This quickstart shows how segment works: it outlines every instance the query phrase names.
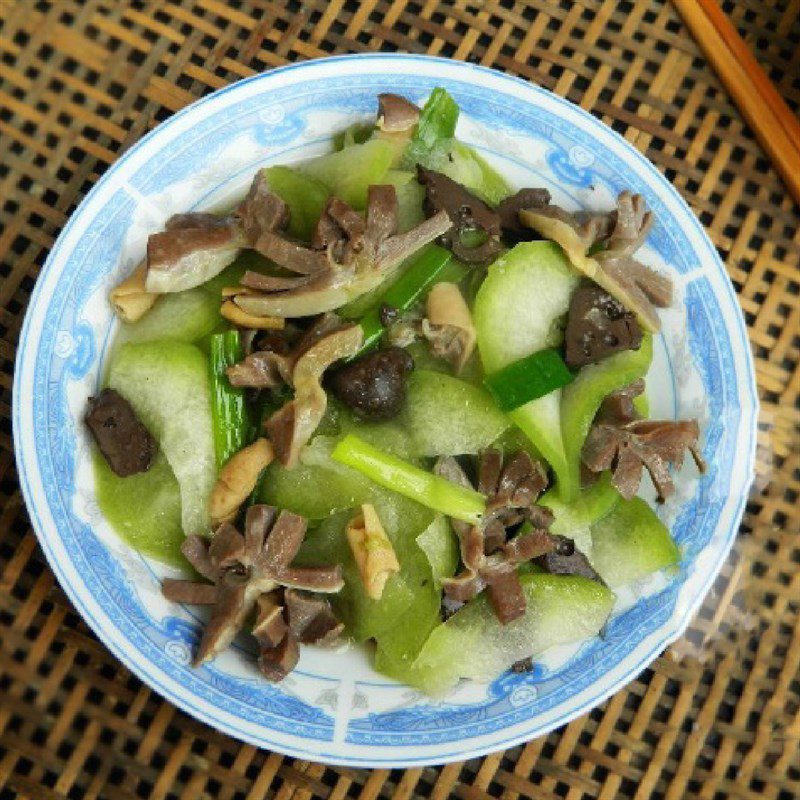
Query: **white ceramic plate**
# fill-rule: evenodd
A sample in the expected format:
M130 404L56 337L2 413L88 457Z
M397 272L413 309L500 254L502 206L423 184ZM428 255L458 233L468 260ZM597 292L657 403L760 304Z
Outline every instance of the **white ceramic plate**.
M36 285L21 335L14 389L15 448L24 495L40 542L64 590L104 644L151 687L195 717L252 744L308 759L362 766L410 766L461 759L505 748L544 733L589 710L636 675L683 630L717 572L737 532L752 473L757 405L752 364L743 321L729 278L696 218L655 168L617 134L569 102L518 79L472 65L412 55L368 55L327 59L285 67L229 86L181 111L133 147L108 170L65 226ZM678 576L658 576L622 594L604 639L550 653L531 674L501 676L490 685L465 685L437 703L374 673L360 650L329 654L306 647L297 670L277 687L260 679L242 645L198 670L187 665L200 628L192 611L163 601L157 585L164 568L139 556L114 536L95 503L88 438L81 422L87 396L96 390L115 325L106 294L142 257L147 236L175 212L221 206L243 192L258 166L302 159L327 149L331 133L357 120L374 119L377 93L392 90L421 103L435 86L445 86L463 108L457 135L474 146L517 186L546 186L563 206L609 209L623 187L643 194L657 218L642 259L669 271L678 286L678 307L665 313L648 382L654 416L700 418L709 471L699 482L690 466L678 476L679 495L661 512L685 553Z

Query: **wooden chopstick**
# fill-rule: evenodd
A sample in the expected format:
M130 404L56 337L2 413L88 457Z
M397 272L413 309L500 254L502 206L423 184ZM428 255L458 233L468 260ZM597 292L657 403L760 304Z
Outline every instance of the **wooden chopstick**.
M673 0L674 4L765 150L796 200L800 205L800 120L793 114L730 21L715 0Z

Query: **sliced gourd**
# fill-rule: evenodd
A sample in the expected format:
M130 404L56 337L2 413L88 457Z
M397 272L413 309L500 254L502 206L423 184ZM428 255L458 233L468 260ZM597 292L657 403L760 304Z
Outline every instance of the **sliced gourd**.
M489 446L511 426L510 419L497 409L489 395L483 390L464 381L443 373L416 369L409 378L407 388L407 402L399 421L409 430L412 451L418 456L473 454Z
M333 194L357 209L364 209L367 201L368 187L382 182L393 161L395 150L390 143L377 139L372 139L362 144L355 144L340 151L328 154L304 163L299 168L303 174L319 181Z
M424 219L423 204L425 193L424 188L418 183L414 174L409 171L391 170L385 176L384 183L393 185L396 191L398 203L398 228L400 232L405 232L416 226Z
M425 554L431 568L435 586L440 587L442 578L451 577L455 572L459 562L459 548L457 539L448 520L442 515L436 515L433 521L417 538L417 543Z
M270 189L288 205L290 213L289 232L294 237L305 240L309 240L330 192L322 181L291 167L283 166L275 166L264 169Z
M473 148L454 139L442 139L427 152L420 155L416 161L428 169L443 173L472 192L490 205L495 206L512 193L511 189L499 173Z
M361 144L372 138L376 130L375 123L367 123L357 122L334 134L333 141L334 150L339 151L357 144Z
M680 550L664 524L649 505L639 497L629 501L620 499L611 512L594 524L591 529L592 545L591 563L604 580L612 587L628 584L659 570L677 564L681 557Z
M403 573L403 568L409 560L397 554L401 565L401 572L389 577L379 601L370 599L365 592L358 569L346 538L345 528L357 511L352 509L327 518L309 531L294 563L301 565L318 565L336 563L343 565L344 588L330 598L339 619L345 624L348 634L359 642L363 642L395 624L413 601L413 593ZM390 534L387 529L387 534L394 544L394 531Z
M265 471L258 497L258 501L280 508L286 509L311 519L323 519L341 511L369 502L372 490L371 482L352 469L330 469L323 466L300 464L290 470L275 460Z
M458 545L450 525L445 517L437 515L432 522L416 539L424 560L415 561L414 590L414 599L403 615L405 624L390 627L375 639L377 644L375 664L377 670L400 681L409 682L414 663L429 634L440 621L441 580L454 574L459 562Z
M94 457L95 490L98 504L105 518L119 536L137 551L161 561L177 566L186 566L180 549L184 536L181 520L181 503L179 486L163 454L159 453L148 471L122 478L114 473L100 454L96 453Z
M556 346L563 337L557 323L568 310L571 295L579 279L559 247L550 242L530 242L519 244L499 259L489 268L487 277L476 296L474 315L480 353L487 374L493 372L516 360L548 347ZM568 479L568 467L561 427L560 405L562 391L556 390L509 413L510 419L528 436L562 481Z
M381 450L401 458L410 459L448 455L474 454L489 446L511 427L511 421L497 409L484 389L443 373L418 369L411 374L407 384L407 400L401 412L394 420L383 423L368 423L357 418L349 411L343 408L338 418L341 434L353 433Z
M514 424L509 429L494 442L492 446L498 449L503 453L507 455L512 455L521 451L525 451L529 453L534 460L543 462L545 461L538 450L528 437Z
M525 614L507 625L501 625L493 611L485 593L480 594L444 623L434 629L416 660L411 676L419 687L430 694L439 694L453 686L463 677L483 681L491 680L518 660L532 655L536 656L553 646L582 640L597 634L606 621L614 603L614 595L609 589L594 581L578 576L535 574L520 575L527 606Z
M610 473L602 473L596 483L570 503L565 503L555 490L548 490L538 502L552 511L554 516L550 529L551 533L572 538L578 549L591 559L592 549L591 526L609 514L620 500L620 495L611 482Z
M650 414L650 406L649 397L645 389L645 392L637 396L633 400L633 404L636 411L641 418L649 418Z
M344 410L340 417L340 423L342 436L352 432L368 443L385 452L403 459L413 459L416 455L413 442L405 425L398 419L380 423L366 422L357 418L348 410Z
M154 305L147 314L134 323L121 322L117 342L147 342L166 339L190 343L197 341L212 331L219 322L219 300L214 298L203 286L188 290L159 296Z
M172 470L180 487L182 528L186 535L208 533L210 524L208 507L210 494L216 477L216 467L211 422L207 359L196 346L176 341L161 340L154 342L124 344L117 351L110 366L108 385L128 400L141 420L153 435Z
M511 194L511 190L504 178L473 148L456 140L453 144L450 156L442 171L452 179L469 189L490 205L495 206Z

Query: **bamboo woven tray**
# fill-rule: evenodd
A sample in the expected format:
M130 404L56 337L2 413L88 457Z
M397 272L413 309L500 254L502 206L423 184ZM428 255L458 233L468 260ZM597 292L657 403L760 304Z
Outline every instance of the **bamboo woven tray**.
M800 797L800 434L798 350L800 342L800 214L670 5L652 0L512 0L273 2L266 0L0 0L0 800L7 798L273 798L480 797L525 798L735 798L785 800ZM49 248L72 210L108 165L145 132L190 101L230 82L289 61L363 50L405 50L468 59L520 75L574 101L612 125L661 168L695 210L726 262L748 320L762 402L758 475L737 544L715 587L687 634L628 687L589 715L525 746L461 764L401 771L330 768L260 751L217 733L174 709L132 676L96 641L66 601L44 561L24 510L13 464L10 413L14 353L28 297ZM723 4L795 110L800 106L800 0L742 1Z

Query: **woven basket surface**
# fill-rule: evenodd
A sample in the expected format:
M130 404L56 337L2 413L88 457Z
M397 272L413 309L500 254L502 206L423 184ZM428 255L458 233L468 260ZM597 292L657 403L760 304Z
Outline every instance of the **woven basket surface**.
M798 461L800 370L800 212L671 5L657 0L366 0L288 0L0 0L0 799L263 798L536 798L630 798L784 800L800 797L800 467ZM339 53L381 50L428 53L482 63L531 80L580 105L611 125L659 167L698 215L725 262L747 319L762 404L757 477L734 550L689 632L632 683L591 713L525 746L446 767L375 771L321 766L248 747L191 719L138 681L100 645L68 603L40 552L22 501L14 465L10 417L13 361L26 305L48 250L73 209L107 167L147 131L196 98L246 76L290 62ZM800 106L800 0L740 0L723 4L795 112Z

